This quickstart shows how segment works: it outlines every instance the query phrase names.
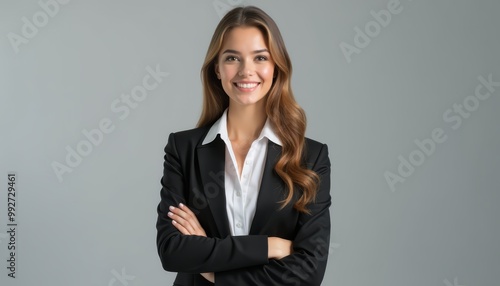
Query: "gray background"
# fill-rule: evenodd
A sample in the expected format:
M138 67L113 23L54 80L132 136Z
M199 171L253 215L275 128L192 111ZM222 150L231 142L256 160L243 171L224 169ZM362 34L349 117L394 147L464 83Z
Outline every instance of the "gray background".
M431 0L401 0L399 14L392 14L390 23L378 31L369 44L348 60L340 46L342 42L353 45L357 26L362 30L375 18L369 12L387 9L388 0L364 1L243 1L239 0L201 1L73 1L59 5L59 11L16 51L9 38L9 32L22 36L23 17L33 22L33 16L43 10L37 1L0 1L0 285L172 285L174 274L162 270L155 248L155 226L164 148L169 133L194 127L201 109L201 89L199 71L211 36L220 16L214 5L220 3L257 5L269 13L280 26L294 65L293 86L297 99L308 114L308 136L328 144L332 163L332 236L328 266L323 285L419 286L423 285L484 286L498 285L500 277L500 207L500 123L500 86L485 100L480 100L458 128L443 119L443 114L455 104L472 103L479 76L500 82L499 1ZM65 163L66 146L73 148L86 139L81 131L97 128L102 118L109 118L115 128L60 182L51 166L54 162ZM17 219L17 279L7 278L6 262L8 258L6 230L7 174L11 170L18 174ZM113 101L141 84L147 67L158 67L169 75L123 120L110 108ZM398 175L399 155L407 159L418 148L414 141L428 139L435 128L441 128L446 136L414 171L391 189L384 176L387 171ZM131 277L120 281L115 273L123 272Z

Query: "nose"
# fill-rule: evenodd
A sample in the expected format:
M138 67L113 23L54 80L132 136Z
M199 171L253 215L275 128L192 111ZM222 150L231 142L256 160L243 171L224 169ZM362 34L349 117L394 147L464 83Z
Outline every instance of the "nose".
M239 76L243 77L247 77L253 75L254 66L253 65L252 61L245 60L241 62L240 67L238 73Z

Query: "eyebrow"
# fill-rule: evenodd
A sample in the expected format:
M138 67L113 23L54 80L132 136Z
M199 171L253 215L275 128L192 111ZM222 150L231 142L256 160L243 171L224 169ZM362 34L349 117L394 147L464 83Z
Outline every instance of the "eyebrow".
M229 53L240 54L241 54L241 52L234 50L228 49L226 50L221 54ZM256 50L252 52L252 53L256 54L264 52L270 52L266 49L262 49L260 50Z

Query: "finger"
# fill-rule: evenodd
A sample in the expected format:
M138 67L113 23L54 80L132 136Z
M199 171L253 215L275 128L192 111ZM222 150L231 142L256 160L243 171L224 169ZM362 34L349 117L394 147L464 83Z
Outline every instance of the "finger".
M191 231L192 231L196 232L193 234L200 234L204 232L199 232L200 228L201 230L202 228L199 222L194 214L189 209L189 208L184 205L181 206L184 208L180 208L170 207L171 212L172 212L180 217L181 217L187 222L182 224ZM186 224L188 222L189 226Z
M206 236L205 232L194 213L186 206L180 203L179 208L172 206L169 207L170 211L175 214L176 221L184 226L190 233L192 235Z
M194 227L196 227L198 224L197 218L194 215L194 214L186 212L184 209L178 208L172 206L169 208L172 213L173 213L187 221Z
M185 226L186 226L190 219L188 214L184 211L182 209L171 206L169 207L170 213L173 213L178 220L177 221L181 223Z
M180 205L179 203L179 208L184 211L189 218L192 218L192 222L193 226L195 226L201 229L202 229L201 225L198 220L195 214L185 205L181 203ZM187 217L186 219L188 219Z
M188 229L186 229L181 225L174 220L172 220L172 224L183 234L186 235L190 235L189 231L186 230Z
M187 232L183 234L188 234L190 235L195 234L195 230L194 229L189 222L182 217L172 212L169 212L168 215L172 220L176 222L176 224L182 227Z
M168 214L169 216L172 220L173 225L183 234L187 235L191 235L195 233L194 232L187 222L185 220L178 216L170 212Z
M188 215L185 211L180 208L174 207L175 206L170 206L169 209L171 212L185 219L189 216Z
M188 214L192 216L196 216L195 215L190 209L190 208L185 205L181 203L179 204L179 208L186 212Z

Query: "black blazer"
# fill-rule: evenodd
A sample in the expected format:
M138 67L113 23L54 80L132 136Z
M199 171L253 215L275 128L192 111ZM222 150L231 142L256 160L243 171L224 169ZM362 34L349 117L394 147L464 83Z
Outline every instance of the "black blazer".
M274 166L281 153L281 147L269 140L267 156L254 218L248 236L231 236L226 211L224 180L225 144L219 136L212 142L205 145L201 145L211 126L170 134L165 150L164 172L161 181L161 200L158 206L157 233L157 248L163 268L167 271L178 272L174 285L214 285L202 277L199 273L214 272L216 285L240 286L251 285L320 285L323 278L327 263L330 235L330 221L329 208L331 204L330 189L330 163L326 145L306 138L304 163L320 176L320 184L315 203L309 205L310 215L297 212L292 205L300 195L296 194L291 204L280 210L281 203L287 195L285 184L274 170ZM192 209L206 233L207 237L182 235L172 224L171 220L167 215L169 206L176 206L182 202ZM267 239L270 235L293 240L294 253L279 260L267 259L268 250Z

